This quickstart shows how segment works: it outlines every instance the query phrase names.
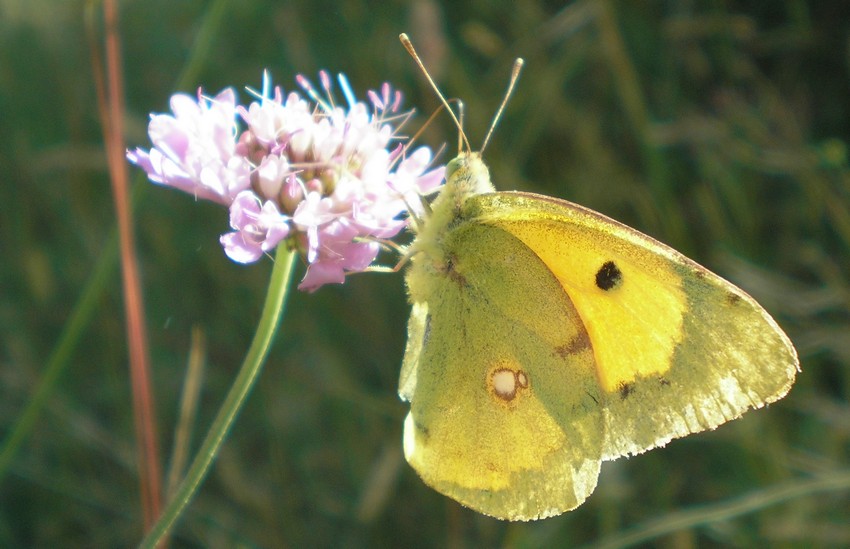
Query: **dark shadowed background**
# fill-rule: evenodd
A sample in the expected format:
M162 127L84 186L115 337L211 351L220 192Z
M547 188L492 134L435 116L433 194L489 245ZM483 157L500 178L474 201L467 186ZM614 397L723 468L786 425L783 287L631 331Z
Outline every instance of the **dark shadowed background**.
M504 91L512 60L523 55L527 66L486 155L497 188L532 190L582 203L659 238L741 286L773 314L799 348L803 370L788 398L717 430L673 442L666 448L604 465L597 492L578 510L540 523L508 524L477 515L425 487L402 457L401 429L406 407L395 395L408 313L401 275L363 274L313 294L295 293L264 371L205 485L173 532L172 547L564 546L651 538L666 547L849 545L850 404L850 168L850 3L842 1L709 2L519 1L192 1L146 0L121 3L129 146L147 146L147 113L165 111L180 79L213 94L225 87L259 86L264 67L284 89L293 89L295 73L345 72L360 97L386 80L405 91L405 104L419 111L412 133L438 103L396 36L409 33L445 94L465 100L469 140L479 145ZM6 0L0 6L0 438L6 438L19 423L80 297L100 265L114 266L95 287L96 311L84 324L13 460L0 478L0 547L123 547L136 545L142 534L122 298L116 260L107 254L114 218L80 1ZM230 384L253 334L270 270L270 260L246 267L227 260L217 240L228 229L225 209L151 184L134 168L136 247L142 267L162 459L169 464L193 326L205 334L207 359L191 448L196 449ZM422 143L455 151L456 129L442 115L423 135Z

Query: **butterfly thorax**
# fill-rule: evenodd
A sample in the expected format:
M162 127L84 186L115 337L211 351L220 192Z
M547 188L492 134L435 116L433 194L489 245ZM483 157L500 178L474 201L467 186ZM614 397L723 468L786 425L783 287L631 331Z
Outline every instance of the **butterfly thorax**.
M450 267L452 259L446 255L450 252L444 244L446 235L463 221L465 216L464 207L467 200L472 196L495 191L490 179L489 172L479 153L465 151L449 162L446 168L446 182L440 193L431 205L431 211L417 229L417 236L408 251L412 264L407 274L409 288L412 294L417 293L417 279L440 273L445 274Z

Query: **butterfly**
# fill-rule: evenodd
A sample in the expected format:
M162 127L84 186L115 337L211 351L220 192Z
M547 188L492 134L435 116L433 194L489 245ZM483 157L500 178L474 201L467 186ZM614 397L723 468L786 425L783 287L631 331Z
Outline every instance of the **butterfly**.
M792 385L800 365L793 345L771 316L744 291L662 243L601 214L568 201L525 192L496 192L480 154L466 150L447 164L445 186L416 225L405 278L412 309L398 393L411 407L404 423L404 455L426 484L478 512L505 520L536 520L577 508L595 489L602 461L643 452L689 434L713 428L783 397Z

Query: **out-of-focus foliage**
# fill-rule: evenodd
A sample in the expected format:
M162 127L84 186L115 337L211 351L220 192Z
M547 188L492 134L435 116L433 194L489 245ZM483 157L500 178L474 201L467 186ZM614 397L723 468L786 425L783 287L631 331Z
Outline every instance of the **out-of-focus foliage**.
M497 188L531 190L577 201L657 237L737 283L769 309L799 348L803 371L788 398L714 431L673 442L666 448L604 466L597 491L579 510L540 523L507 524L476 515L425 487L401 457L401 424L407 408L395 395L408 315L401 275L364 274L311 295L294 294L266 369L212 472L172 536L173 547L384 546L546 546L588 544L654 523L675 531L664 538L670 546L834 546L850 544L848 488L850 417L850 210L847 145L850 134L850 4L840 1L713 2L513 1L375 3L355 0L217 2L148 0L121 2L127 98L128 145L146 145L147 112L166 111L180 74L188 69L186 92L259 85L263 68L290 90L297 72L345 71L360 95L387 79L406 92L406 103L423 114L409 128L411 135L439 103L396 38L407 31L446 95L464 100L468 136L480 144L505 88L513 57L524 56L527 66L486 155ZM83 2L4 1L0 9L0 436L13 430L79 297L106 248L114 220L82 16ZM132 547L142 536L120 283L116 274L101 289L102 298L55 390L0 484L0 546ZM205 332L207 358L192 450L220 405L253 332L269 271L268 263L245 267L228 261L217 242L227 227L226 210L150 184L135 169L137 248L143 271L163 459L168 466L193 325ZM456 129L441 115L420 138L433 147L446 143L445 160L454 155ZM832 478L845 489L829 491L793 490L809 479ZM671 529L683 509L697 509L693 528ZM731 520L710 522L709 503L730 511ZM757 495L748 513L736 513L733 503Z

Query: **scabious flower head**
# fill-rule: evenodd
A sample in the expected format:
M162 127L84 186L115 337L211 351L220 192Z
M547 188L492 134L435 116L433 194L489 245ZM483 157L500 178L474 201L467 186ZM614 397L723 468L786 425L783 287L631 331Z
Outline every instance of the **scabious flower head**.
M153 182L185 191L200 199L212 200L229 207L231 231L221 236L220 241L231 260L250 264L283 243L299 250L309 264L299 289L313 291L326 283L343 283L346 274L366 270L377 257L383 240L395 237L409 222L404 215L408 205L420 204L417 195L431 194L443 181L444 167L431 168L432 156L427 146L408 151L399 142L399 130L412 112L400 112L401 94L385 83L379 92L369 91L369 104L356 100L343 74L338 80L347 104L335 104L329 74L320 72L323 97L303 75L296 79L310 100L293 91L285 95L280 86L272 89L266 73L262 90L248 106L237 105L234 92L230 88L209 99L199 91L196 99L182 93L171 97L172 114L152 115L148 131L154 146L149 150L138 148L127 153L128 159L145 170Z

